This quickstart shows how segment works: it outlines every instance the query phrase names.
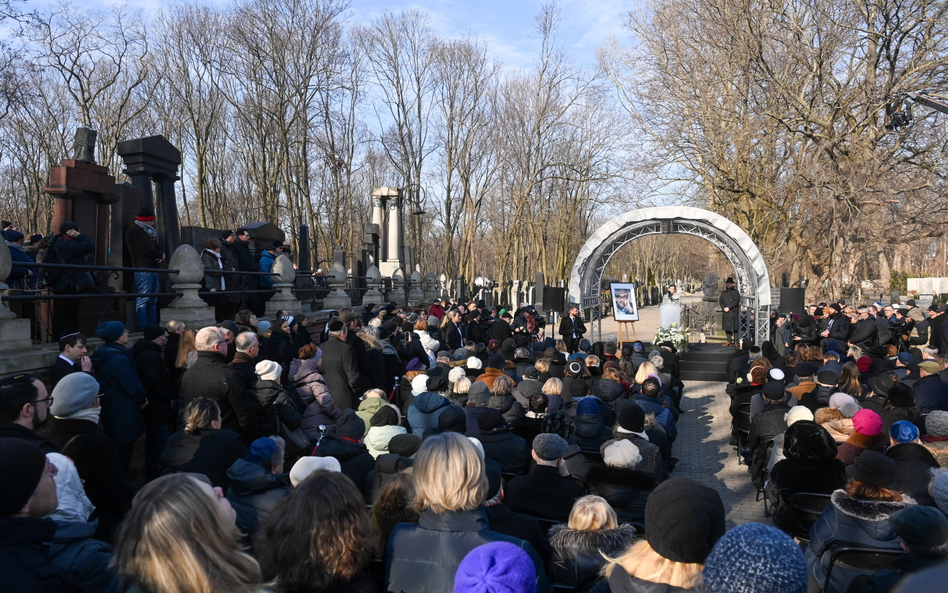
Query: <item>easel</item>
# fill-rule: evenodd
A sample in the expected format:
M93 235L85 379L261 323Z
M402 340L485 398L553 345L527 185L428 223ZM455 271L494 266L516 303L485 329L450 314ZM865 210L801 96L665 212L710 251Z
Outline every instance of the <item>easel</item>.
M638 339L635 327L635 321L618 321L619 328L617 335L617 340L620 345L626 342L638 341ZM631 327L631 336L629 330Z

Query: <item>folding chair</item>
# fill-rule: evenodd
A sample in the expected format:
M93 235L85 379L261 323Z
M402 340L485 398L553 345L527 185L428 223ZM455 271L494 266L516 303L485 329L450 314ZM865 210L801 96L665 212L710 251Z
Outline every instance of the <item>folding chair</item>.
M835 566L863 572L869 574L888 566L897 558L904 555L903 550L843 546L833 550L830 561L822 587L822 593L828 593L832 572Z

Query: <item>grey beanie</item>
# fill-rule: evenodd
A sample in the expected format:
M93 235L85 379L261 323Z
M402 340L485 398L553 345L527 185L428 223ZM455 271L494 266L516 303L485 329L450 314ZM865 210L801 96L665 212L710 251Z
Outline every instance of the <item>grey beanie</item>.
M541 460L546 461L555 461L566 455L568 447L568 442L558 435L550 433L541 433L536 436L533 441L533 449Z
M50 410L53 416L67 418L80 411L90 407L100 392L100 385L93 376L85 372L73 372L62 378L54 388L51 394L54 400Z
M808 586L808 576L806 560L798 545L785 533L773 527L757 523L746 523L729 531L719 539L705 563L704 578L707 593L806 593Z
M476 405L486 403L488 402L491 396L490 388L482 381L474 381L471 386L468 392L468 403Z

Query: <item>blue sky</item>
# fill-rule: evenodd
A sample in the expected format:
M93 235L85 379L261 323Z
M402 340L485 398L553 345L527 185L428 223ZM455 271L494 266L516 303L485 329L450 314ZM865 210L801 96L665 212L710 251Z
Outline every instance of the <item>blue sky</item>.
M539 13L544 2L540 0L430 0L419 2L410 2L395 0L352 0L352 21L364 23L380 12L412 7L422 8L431 15L433 26L441 36L449 37L472 33L488 40L494 57L509 67L528 67L539 53L539 41L534 26L534 17ZM625 16L635 3L629 0L559 0L557 4L561 17L558 39L558 44L580 64L591 65L596 61L596 50L609 35L624 36L623 26Z
M544 0L426 0L413 2L400 0L351 0L348 21L353 22L367 22L374 16L385 11L416 7L428 12L437 33L445 38L472 33L487 40L495 58L503 63L505 67L526 68L532 64L539 52L539 42L534 27L534 17L541 9ZM596 50L609 35L624 36L623 25L626 13L634 6L636 0L559 0L557 4L561 15L558 43L579 65L592 66L596 61ZM128 0L128 6L141 8L147 12L169 3L161 0ZM75 6L83 8L100 8L112 3L108 0L72 0ZM60 0L26 0L25 10L43 9L56 4ZM206 0L214 4L226 4L228 0Z

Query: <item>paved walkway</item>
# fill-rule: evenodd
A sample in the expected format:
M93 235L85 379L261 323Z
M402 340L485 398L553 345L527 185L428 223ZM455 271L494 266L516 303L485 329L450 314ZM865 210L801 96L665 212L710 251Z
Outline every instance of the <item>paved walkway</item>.
M639 339L645 342L651 342L660 325L660 309L658 305L639 307L639 321L635 322L635 332ZM610 316L602 319L602 341L615 341L618 330L618 323ZM681 301L685 304L694 307L702 302L702 295L685 295ZM593 330L592 326L596 321L587 321L587 329L586 338L593 342Z
M725 392L725 383L713 382L686 381L682 407L687 413L681 416L678 423L678 437L674 445L674 455L680 458L672 477L688 477L713 487L719 492L726 508L728 528L748 522L759 522L770 524L770 519L764 517L763 502L755 502L756 492L745 465L738 465L736 454L728 442L730 434L730 415L728 409L731 400Z

